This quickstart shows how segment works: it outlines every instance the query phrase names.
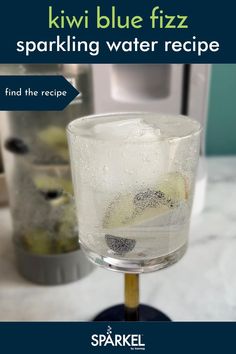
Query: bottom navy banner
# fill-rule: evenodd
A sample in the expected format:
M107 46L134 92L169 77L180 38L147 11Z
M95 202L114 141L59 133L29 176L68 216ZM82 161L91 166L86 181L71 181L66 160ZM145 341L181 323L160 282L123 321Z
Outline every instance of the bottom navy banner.
M25 323L0 323L0 333L1 351L7 353L15 353L20 351L24 353L67 353L73 351L73 353L114 353L125 352L129 353L133 351L140 350L146 353L172 353L176 351L183 353L194 353L211 352L218 353L225 352L235 346L236 323L202 323L198 322L194 323L153 323L142 322L136 323L120 323L116 322L108 323L83 322L75 323Z

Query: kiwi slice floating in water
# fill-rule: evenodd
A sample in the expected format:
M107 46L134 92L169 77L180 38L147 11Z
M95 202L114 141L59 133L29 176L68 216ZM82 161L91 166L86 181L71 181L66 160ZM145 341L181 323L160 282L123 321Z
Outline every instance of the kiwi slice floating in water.
M157 191L149 189L145 190L147 191L137 193L134 198L134 204L137 210L138 209L143 210L147 208L156 208L161 205L169 203L172 208L173 204L170 199L166 197L165 193L161 191Z
M178 207L180 203L188 199L188 191L186 179L182 174L175 172L174 173L170 173L163 177L159 182L156 189L147 188L147 190L140 191L135 195L129 193L125 195L121 195L113 200L113 201L109 206L104 218L103 223L103 228L118 228L130 225L135 225Z
M189 195L188 187L187 178L180 173L178 172L171 172L173 173L169 173L165 176L161 180L158 185L158 189L165 194L166 198L170 200L174 203L177 203L188 199L188 193Z
M131 194L127 194L125 195L121 195L113 200L113 201L109 206L105 215L103 222L103 227L106 228L121 227L126 225L129 224L129 223L133 216L133 211L134 207L133 202L133 195Z
M134 249L136 242L135 240L116 236L108 234L106 234L105 237L106 243L108 247L118 255L122 255L132 251Z

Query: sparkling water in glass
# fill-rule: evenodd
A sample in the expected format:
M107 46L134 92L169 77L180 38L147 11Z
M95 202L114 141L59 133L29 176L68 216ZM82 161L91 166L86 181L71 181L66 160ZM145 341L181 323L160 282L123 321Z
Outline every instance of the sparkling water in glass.
M71 163L79 229L79 237L82 248L90 259L97 264L110 269L132 273L150 272L167 266L179 260L186 251L194 187L195 175L199 152L201 124L194 120L184 116L163 115L154 113L115 113L83 117L71 122L68 127L68 136L70 148Z

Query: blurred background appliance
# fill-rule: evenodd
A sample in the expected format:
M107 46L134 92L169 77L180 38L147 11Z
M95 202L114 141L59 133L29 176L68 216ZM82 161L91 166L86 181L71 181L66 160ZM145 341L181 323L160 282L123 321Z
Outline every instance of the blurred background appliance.
M199 162L195 191L195 195L193 207L193 215L202 211L204 204L207 180L207 173L205 159L205 134L207 122L208 101L211 71L211 65L207 64L93 64L93 77L95 98L95 113L99 113L123 111L152 111L164 113L188 115L197 120L202 124L203 130L201 144L201 156Z
M74 208L73 191L70 171L69 156L66 135L66 127L68 123L76 118L93 113L93 95L91 66L86 64L30 64L26 65L0 65L1 74L32 75L63 75L82 93L62 111L23 111L1 112L1 132L2 148L12 218L14 243L18 268L22 275L33 282L50 285L66 283L77 280L90 272L93 268L92 264L88 261L79 247L78 238L78 231Z

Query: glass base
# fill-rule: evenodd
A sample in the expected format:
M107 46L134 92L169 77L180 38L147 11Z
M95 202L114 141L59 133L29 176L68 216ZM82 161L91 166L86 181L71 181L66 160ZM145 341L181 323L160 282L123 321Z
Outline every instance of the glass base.
M178 249L173 252L163 256L151 259L142 260L128 259L120 259L99 255L89 249L81 243L81 246L84 251L89 259L95 264L107 269L120 272L132 273L137 274L151 272L156 271L169 266L177 262L185 254L187 247L187 243L186 243Z
M125 321L125 317L124 304L120 304L109 308L103 311L95 317L93 321ZM141 304L139 307L139 321L171 321L171 319L166 315L160 311L152 307L147 305Z

